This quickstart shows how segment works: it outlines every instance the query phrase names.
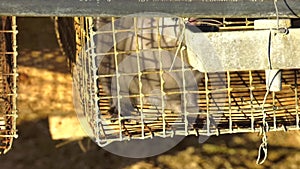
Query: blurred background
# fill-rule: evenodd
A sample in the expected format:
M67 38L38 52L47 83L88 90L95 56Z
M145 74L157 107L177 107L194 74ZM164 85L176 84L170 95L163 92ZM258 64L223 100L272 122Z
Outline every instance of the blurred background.
M268 157L266 161L263 165L256 165L256 160L258 148L261 142L261 138L257 133L226 135L210 137L204 144L198 144L198 139L193 136L189 136L171 150L161 155L143 159L131 159L118 156L104 150L97 146L89 139L64 141L52 141L49 131L48 117L54 115L66 115L75 113L72 101L72 80L67 61L67 57L62 54L56 39L54 28L54 24L51 18L17 18L17 23L19 32L18 37L18 69L19 73L18 104L19 115L18 122L19 138L15 140L12 150L7 154L0 157L1 168L28 169L36 168L51 169L146 169L195 169L244 168L283 168L298 169L300 166L300 132L296 131L268 133Z

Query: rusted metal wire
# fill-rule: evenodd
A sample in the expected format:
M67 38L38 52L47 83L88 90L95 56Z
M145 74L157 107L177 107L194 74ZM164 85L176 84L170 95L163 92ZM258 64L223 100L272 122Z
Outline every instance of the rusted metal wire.
M0 154L4 154L8 152L11 148L14 138L17 138L16 120L17 116L17 109L16 105L17 93L17 59L16 61L17 54L16 33L17 35L16 17L6 17L2 16L0 22L0 57Z

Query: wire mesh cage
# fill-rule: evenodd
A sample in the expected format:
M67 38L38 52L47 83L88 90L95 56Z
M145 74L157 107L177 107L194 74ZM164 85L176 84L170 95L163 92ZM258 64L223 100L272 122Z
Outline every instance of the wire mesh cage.
M17 95L17 59L16 61L17 54L16 47L17 49L16 40L17 29L16 22L16 17L8 17L2 16L0 19L0 45L1 43L0 52L0 104L0 149L0 154L4 154L10 150L13 142L13 139L17 137L16 123L17 113L16 101Z
M272 93L263 104L266 90L266 78L264 70L229 71L217 72L200 72L189 64L183 30L188 28L183 20L177 18L129 17L125 19L96 17L92 18L74 18L75 28L73 34L77 43L77 54L71 58L75 64L73 71L75 107L77 109L88 133L100 146L104 146L114 141L151 138L156 136L165 138L177 135L204 135L209 136L230 133L257 132L261 130L263 123L262 105L263 105L270 131L289 130L299 130L299 77L300 73L298 69L292 69L282 70L282 91ZM214 31L217 24L218 31L249 30L253 29L254 19L226 19L202 19L201 30ZM67 30L61 24L62 32Z

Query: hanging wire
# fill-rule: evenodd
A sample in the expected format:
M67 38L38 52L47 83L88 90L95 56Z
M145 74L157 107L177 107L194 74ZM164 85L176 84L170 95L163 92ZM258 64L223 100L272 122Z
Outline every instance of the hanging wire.
M267 133L269 130L269 126L266 120L266 117L267 115L264 108L267 98L270 92L270 90L269 90L275 78L281 71L282 70L278 70L273 77L269 85L268 87L267 85L267 90L265 95L264 98L262 105L262 115L263 113L262 123L263 123L261 128L260 131L260 135L262 135L262 142L259 148L258 155L256 163L259 164L263 164L267 157ZM258 161L261 159L262 154L261 154L263 151L264 155L264 156L261 162Z
M262 140L262 142L260 146L258 151L258 155L257 159L256 164L263 164L267 157L267 143L268 145L267 138L267 133L269 129L268 123L266 121L266 113L264 107L267 97L270 91L269 88L268 88L264 97L263 103L262 106L262 110L263 118L262 120L263 126L261 127L260 134L263 135ZM262 154L263 151L264 155L263 153L263 159L259 162L261 158Z
M256 164L263 164L267 158L268 153L267 150L268 141L267 138L267 133L269 130L269 126L266 120L266 117L267 115L264 107L268 96L270 92L270 88L275 78L281 70L278 70L274 76L273 77L269 85L268 87L267 85L267 91L266 91L262 105L262 112L263 116L262 121L262 126L260 131L260 135L262 135L262 142L260 146L259 145L258 155L257 159ZM269 69L272 70L271 55L271 47L272 41L271 43L272 38L272 34L271 29L269 34L268 51L268 57ZM274 6L276 11L277 25L277 32L279 29L279 17L277 5L277 0L274 0ZM263 158L261 157L262 155L263 152ZM269 72L268 72L269 74L271 73ZM268 75L267 77L269 77Z
M300 16L295 13L294 11L287 2L286 0L283 0L286 6L290 11L293 15L299 18L300 18Z
M267 87L267 91L266 91L262 105L262 114L263 114L261 130L260 131L260 135L262 135L262 142L260 146L259 145L258 155L257 159L256 164L263 164L267 157L267 143L268 145L267 138L267 134L269 127L267 122L266 121L266 114L265 109L264 107L268 96L270 92L270 88L276 75L275 75L270 83L269 87L268 85ZM270 69L272 68L270 56L271 45L271 37L270 38L269 36L268 54L269 65ZM261 158L262 153L262 151L264 156L261 162L259 162ZM270 36L271 36L271 31L270 32Z
M277 0L274 0L274 5L276 13L277 27L277 32L279 29L279 14L277 4Z
M269 33L268 44L268 59L269 69L272 70L272 69L271 56L270 58L271 54L271 43L272 33L271 29Z
M183 26L180 37L179 38L178 42L178 46L175 53L174 58L170 67L169 71L171 71L172 70L175 63L175 61L180 49L181 49L181 46L184 38L185 28L185 23L183 18L182 20Z
M279 19L279 12L278 11L277 0L272 1L274 2L274 5L276 13L277 27L276 29L278 33L282 33L287 34L289 33L289 31L287 27L280 28Z

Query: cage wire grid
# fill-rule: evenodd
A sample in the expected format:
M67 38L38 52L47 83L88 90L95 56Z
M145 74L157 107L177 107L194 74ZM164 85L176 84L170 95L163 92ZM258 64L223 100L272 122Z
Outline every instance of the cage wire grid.
M14 138L17 138L16 120L17 116L17 107L16 103L17 95L17 51L16 52L17 47L16 36L18 32L16 22L16 17L13 16L11 17L2 16L0 19L0 42L1 46L0 51L0 86L0 143L0 154L4 154L8 152L11 148Z
M151 138L155 136L164 137L171 137L175 135L204 135L208 136L231 133L238 133L257 132L262 129L262 106L266 89L265 70L232 71L211 73L205 72L199 72L188 65L182 65L182 67L175 67L169 72L178 72L191 71L195 75L202 78L197 79L197 90L189 91L185 89L180 91L168 91L163 84L164 79L163 74L169 71L162 69L162 62L160 61L160 70L137 70L140 72L122 73L118 72L118 62L122 62L122 57L133 53L137 62L132 64L138 66L141 51L155 51L164 50L175 52L179 45L178 41L170 45L164 46L159 42L147 49L136 48L128 50L118 48L117 34L121 32L130 32L136 40L140 37L139 30L148 29L158 32L155 40L161 40L162 38L159 33L160 26L158 21L153 27L141 28L136 26L138 18L132 17L134 27L119 29L115 29L116 18L94 18L83 17L74 19L75 24L77 48L76 63L73 71L73 78L79 97L78 102L91 131L91 135L100 146L104 146L114 141ZM299 130L299 69L282 70L282 90L278 92L273 92L268 96L264 107L266 114L266 120L270 127L269 131L276 131ZM169 107L164 106L163 97L179 94L184 96L187 92L197 94L197 112L180 111L174 112ZM129 94L123 94L120 89L119 76L135 76L138 82L137 86L138 92ZM147 74L157 75L160 84L159 93L142 93ZM96 48L95 37L100 35L108 35L113 45L111 49L102 53ZM122 98L135 99L132 111L127 116L122 112L120 103ZM151 96L161 98L161 106L146 103L143 99ZM105 86L113 80L117 83L115 87L117 92L113 95ZM110 24L111 30L102 31L95 28L98 23ZM99 56L105 57L110 62L109 72L101 71L107 64L105 59L99 62ZM177 57L186 62L186 50L182 51ZM183 110L188 110L184 98ZM247 21L236 25L242 24L252 25ZM236 28L228 28L228 31L240 29ZM117 99L117 104L113 105L113 99ZM191 122L190 117L193 117Z

